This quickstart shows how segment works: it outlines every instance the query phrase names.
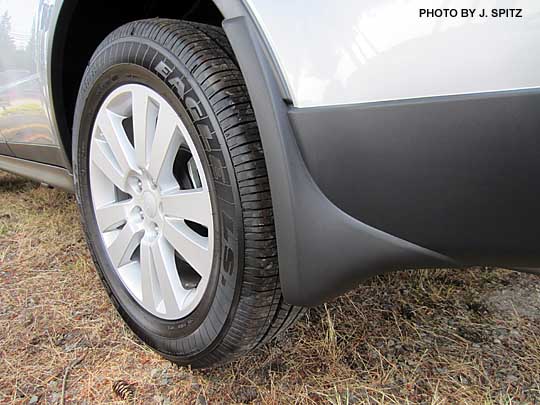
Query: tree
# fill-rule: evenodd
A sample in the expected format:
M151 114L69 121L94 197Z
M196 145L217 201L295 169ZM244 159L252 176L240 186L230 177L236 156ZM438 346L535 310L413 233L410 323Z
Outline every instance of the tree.
M2 52L2 57L0 60L0 69L3 70L13 67L15 56L16 49L14 41L11 35L11 18L6 10L0 19L0 49Z

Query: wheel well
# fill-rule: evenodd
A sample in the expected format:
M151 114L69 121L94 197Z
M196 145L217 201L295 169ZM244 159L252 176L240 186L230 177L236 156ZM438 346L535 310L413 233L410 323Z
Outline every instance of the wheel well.
M220 12L212 0L185 0L181 1L151 0L136 1L128 0L100 0L86 1L72 0L65 1L59 14L54 35L51 64L52 74L51 81L54 110L61 139L68 157L71 162L73 116L79 87L86 67L94 51L105 37L116 28L128 22L141 19L156 17L180 19L220 26L223 18Z

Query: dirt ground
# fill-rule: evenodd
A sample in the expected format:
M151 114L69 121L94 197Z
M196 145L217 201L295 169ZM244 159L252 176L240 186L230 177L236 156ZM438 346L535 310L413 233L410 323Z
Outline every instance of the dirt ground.
M271 344L226 367L204 371L176 368L141 344L122 323L107 298L96 275L80 229L74 198L61 191L40 187L19 177L0 173L0 403L123 403L111 388L114 381L123 380L133 389L137 403L175 404L214 404L257 403L261 404L450 403L540 403L540 277L493 268L448 269L401 272L376 278L359 286L356 290L326 305L313 309L289 331Z

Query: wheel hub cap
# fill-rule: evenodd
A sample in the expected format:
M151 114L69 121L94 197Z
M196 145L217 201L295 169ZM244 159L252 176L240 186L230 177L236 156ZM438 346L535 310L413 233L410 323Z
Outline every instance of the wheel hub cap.
M156 197L154 197L153 193L152 193L148 191L144 193L143 200L143 205L145 214L150 217L153 218L155 217L157 213L157 209L158 205L157 204Z

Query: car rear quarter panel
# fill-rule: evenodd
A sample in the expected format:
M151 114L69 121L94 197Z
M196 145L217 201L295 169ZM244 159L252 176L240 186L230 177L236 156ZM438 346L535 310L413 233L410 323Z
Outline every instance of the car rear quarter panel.
M308 107L419 98L531 88L540 86L540 53L536 51L540 38L540 3L536 0L510 0L503 2L492 0L343 0L339 1L315 0L288 1L246 0L271 46L285 78L293 102L296 107ZM420 8L466 8L478 10L474 18L419 18ZM482 8L488 13L495 7L522 9L522 18L507 18L477 17Z

